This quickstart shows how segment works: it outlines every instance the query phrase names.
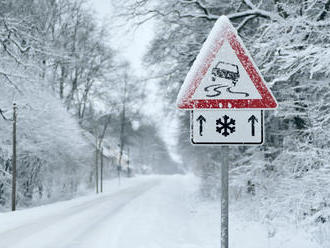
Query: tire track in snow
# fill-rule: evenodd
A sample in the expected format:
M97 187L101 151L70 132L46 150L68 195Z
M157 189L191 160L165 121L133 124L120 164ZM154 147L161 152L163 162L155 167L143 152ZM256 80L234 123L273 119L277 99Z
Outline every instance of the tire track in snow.
M7 231L0 233L0 247L4 248L25 247L23 248L34 247L50 247L75 247L74 244L78 239L86 236L88 231L94 227L99 223L104 221L121 210L121 208L159 184L159 181L155 180L154 181L145 183L133 188L131 187L118 192L103 196L81 204L64 209L65 212L39 218L33 221ZM54 238L58 240L63 240L62 244L50 245L50 241ZM39 233L47 234L48 230L52 234L49 240ZM46 241L46 244L41 244L41 240ZM107 210L103 213L99 214L100 209L102 211ZM88 220L87 223L80 223L81 221L85 221ZM65 246L70 242L72 246ZM67 222L67 226L63 225ZM78 220L75 222L71 220L73 220Z

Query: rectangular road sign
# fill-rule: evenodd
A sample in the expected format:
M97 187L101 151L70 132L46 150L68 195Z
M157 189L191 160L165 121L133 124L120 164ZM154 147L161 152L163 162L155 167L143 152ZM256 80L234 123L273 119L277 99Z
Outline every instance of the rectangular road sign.
M242 144L247 145L261 145L263 142L263 110L210 110L194 109L191 114L191 140L193 144L208 145Z

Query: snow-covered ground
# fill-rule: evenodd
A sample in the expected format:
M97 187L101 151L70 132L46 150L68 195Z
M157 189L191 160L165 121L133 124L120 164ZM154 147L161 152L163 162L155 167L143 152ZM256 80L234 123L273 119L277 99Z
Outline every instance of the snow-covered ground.
M0 214L0 248L99 248L103 247L112 248L209 248L220 247L220 218L219 205L212 203L199 201L197 195L198 180L194 176L173 175L175 176L146 176L123 180L120 187L115 179L105 184L104 194L86 196L71 200L20 211L4 213ZM323 247L312 241L310 236L302 230L287 224L275 227L275 233L265 224L249 221L244 216L244 210L239 210L236 209L230 213L230 248L318 248Z

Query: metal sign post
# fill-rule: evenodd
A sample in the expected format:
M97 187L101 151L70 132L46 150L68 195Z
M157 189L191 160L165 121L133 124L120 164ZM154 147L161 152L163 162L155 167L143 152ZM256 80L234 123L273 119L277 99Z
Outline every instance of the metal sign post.
M103 158L104 160L103 155L103 147L102 145L101 152L101 159L100 157L101 161L100 166L101 166L100 171L100 175L101 173L100 178L100 192L103 193L103 169L104 165Z
M229 187L228 188L229 183L228 182L229 175L228 154L229 150L228 146L224 146L222 149L222 153L221 174L221 248L228 248L228 225L229 213L228 209L229 203L228 191Z
M16 209L16 176L17 178L16 172L17 174L16 167L16 162L17 158L16 151L16 131L17 113L17 107L15 102L13 105L13 144L12 167L12 211L15 211Z

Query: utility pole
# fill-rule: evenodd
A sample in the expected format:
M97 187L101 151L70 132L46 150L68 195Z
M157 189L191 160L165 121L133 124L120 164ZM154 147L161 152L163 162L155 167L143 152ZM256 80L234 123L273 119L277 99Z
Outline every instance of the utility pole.
M103 127L103 130L100 135L99 135L97 123L96 122L95 131L95 149L96 147L95 156L95 175L96 189L96 193L99 193L99 176L98 159L100 151L101 153L101 173L103 173L103 142L106 132L107 129L110 122L111 115L109 114L108 113L106 120L106 121ZM101 182L101 193L103 189L102 181ZM103 175L104 174L101 174L101 178ZM102 153L101 151L102 149Z
M95 133L96 139L96 144L95 142L96 147L95 154L95 177L96 187L96 191L97 195L99 193L98 186L98 141L97 132Z
M128 158L127 163L127 177L130 177L130 169L129 165L130 163L130 159L129 154L130 156L129 152L129 148L128 146L127 154Z
M228 146L224 146L222 149L222 154L221 175L221 248L228 248L228 215L229 217L228 208L228 175L229 177L228 168L228 154L229 150Z
M119 186L120 184L120 175L122 168L122 161L124 145L124 135L125 131L124 131L126 119L126 113L127 89L127 80L128 82L127 75L127 71L124 76L124 86L123 99L123 103L122 116L120 130L120 144L119 159L118 164L119 162L118 168L117 166L118 172Z
M101 182L100 187L101 194L103 191L103 146L101 149L101 170L100 175L101 173L100 178L100 184Z
M16 209L16 130L17 112L16 114L17 108L16 103L14 103L13 106L13 135L12 160L12 211L15 211Z

